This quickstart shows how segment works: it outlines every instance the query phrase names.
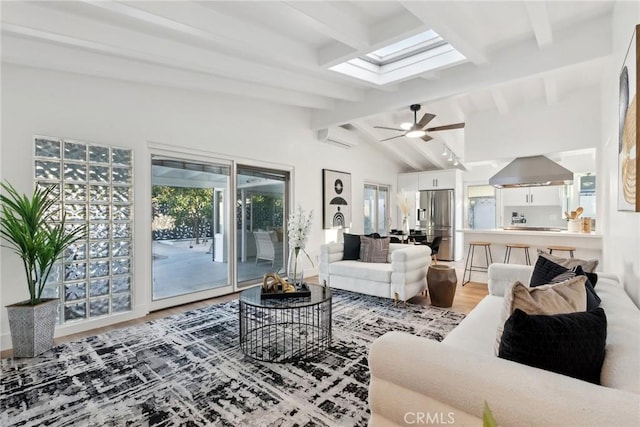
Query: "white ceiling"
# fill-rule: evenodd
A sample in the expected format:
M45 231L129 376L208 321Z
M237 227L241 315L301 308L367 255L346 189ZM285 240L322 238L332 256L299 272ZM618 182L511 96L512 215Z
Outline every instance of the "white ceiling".
M407 170L421 170L448 166L441 155L443 142L464 158L464 130L433 132L433 142L400 138L383 144L378 141L395 133L372 128L376 125L396 127L402 122L413 120L408 105L419 102L423 106L418 118L426 111L437 115L430 127L459 122L477 111L496 110L505 115L515 106L543 100L552 105L575 91L599 85L605 59L610 53L612 1L315 1L140 1L122 2L100 1L2 2L2 58L4 62L185 89L229 94L271 101L310 109L313 129L347 124L366 143L394 157ZM329 71L328 67L429 29L435 30L469 59L467 63L382 86L366 83Z

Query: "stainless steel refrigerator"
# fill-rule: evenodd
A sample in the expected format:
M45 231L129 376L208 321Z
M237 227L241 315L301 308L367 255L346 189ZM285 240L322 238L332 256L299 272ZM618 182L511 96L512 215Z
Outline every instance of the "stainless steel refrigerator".
M439 247L437 258L440 260L450 261L454 261L454 236L455 232L454 217L454 211L455 207L454 198L454 190L429 190L427 191L420 191L418 197L418 215L420 228L426 235L427 241L431 242L437 236L442 236L442 241Z

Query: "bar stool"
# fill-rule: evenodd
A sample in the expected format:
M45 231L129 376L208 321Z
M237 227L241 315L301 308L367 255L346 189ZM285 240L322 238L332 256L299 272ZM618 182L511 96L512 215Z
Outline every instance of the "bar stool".
M471 281L471 271L488 272L488 266L493 263L491 251L490 247L492 243L488 242L478 241L469 242L469 247L467 257L465 264L465 268L463 276L462 286ZM486 266L476 265L473 264L473 258L476 246L483 247L485 254ZM467 281L465 278L468 271L469 277Z
M570 246L564 246L551 245L547 246L547 250L548 249L550 254L552 254L554 250L559 251L563 251L568 252L570 253L570 257L573 258L574 256L574 252L577 248Z
M530 245L525 244L513 243L507 243L509 244L505 244L506 249L505 253L505 257L503 262L506 264L509 263L511 251L512 248L523 249L524 249L525 259L527 265L531 265L531 263L529 251Z

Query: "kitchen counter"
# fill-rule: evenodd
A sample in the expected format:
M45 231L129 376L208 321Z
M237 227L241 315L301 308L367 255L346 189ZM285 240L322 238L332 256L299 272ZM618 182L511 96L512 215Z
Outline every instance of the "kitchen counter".
M532 264L536 262L538 249L546 251L548 245L576 246L575 258L602 260L602 236L599 232L583 233L570 232L566 230L556 231L510 230L499 228L482 230L470 229L463 229L457 230L464 234L464 256L467 256L468 242L473 241L483 241L492 242L491 251L494 262L503 262L505 253L505 243L518 243L531 245L529 251ZM510 263L519 263L524 264L524 251L513 249L511 254ZM568 252L553 252L561 257L569 257ZM478 250L474 259L478 260ZM485 262L482 256L481 262Z
M536 236L556 236L582 238L590 238L601 239L602 235L599 232L583 233L570 232L566 230L554 231L527 230L523 229L519 230L510 230L499 228L494 229L485 229L481 230L473 229L463 229L457 230L463 233L474 234L488 234L511 235Z

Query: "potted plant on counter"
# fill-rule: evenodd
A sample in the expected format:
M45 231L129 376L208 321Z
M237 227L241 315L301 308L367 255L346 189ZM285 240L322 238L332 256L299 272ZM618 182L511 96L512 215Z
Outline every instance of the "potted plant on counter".
M52 347L56 321L57 303L58 299L44 299L42 295L48 278L54 265L68 246L86 236L86 225L68 231L65 226L65 216L62 212L58 221L55 216L59 213L58 200L53 195L54 187L36 188L31 195L20 195L10 183L1 183L2 194L0 194L1 212L0 233L8 245L22 260L30 299L7 306L14 357L33 357L42 353Z

